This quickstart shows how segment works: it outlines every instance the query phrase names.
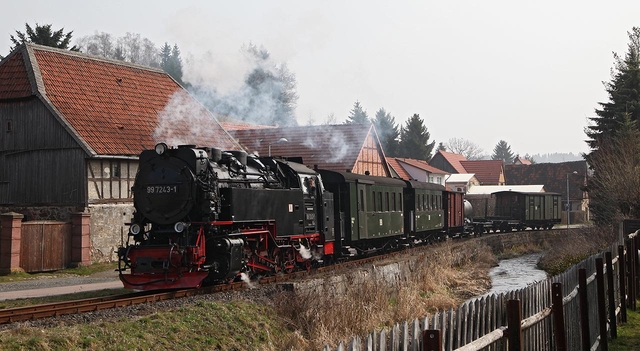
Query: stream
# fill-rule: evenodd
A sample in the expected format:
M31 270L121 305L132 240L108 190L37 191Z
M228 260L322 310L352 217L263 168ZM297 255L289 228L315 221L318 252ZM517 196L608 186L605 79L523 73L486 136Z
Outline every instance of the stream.
M547 273L537 268L536 265L543 253L535 253L514 258L501 260L498 266L491 269L489 275L492 282L492 288L486 295L497 294L509 291L523 288L530 284L547 279Z

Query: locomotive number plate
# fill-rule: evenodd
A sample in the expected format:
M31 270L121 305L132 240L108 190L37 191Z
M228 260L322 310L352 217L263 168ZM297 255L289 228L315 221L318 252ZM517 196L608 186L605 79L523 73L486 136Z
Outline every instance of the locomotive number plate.
M168 186L170 185L165 185L161 186L147 186L146 188L147 194L165 194L178 193L178 186L176 185Z

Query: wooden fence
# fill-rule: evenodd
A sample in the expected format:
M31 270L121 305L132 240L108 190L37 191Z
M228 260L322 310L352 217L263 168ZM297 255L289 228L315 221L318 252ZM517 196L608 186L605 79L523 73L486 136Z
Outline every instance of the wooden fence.
M444 311L418 320L396 324L391 328L371 333L363 339L356 337L347 345L339 344L335 351L353 351L368 350L375 351L422 350L427 351L528 350L532 351L549 350L567 351L580 350L589 351L608 350L608 339L617 337L617 323L626 322L627 307L635 310L638 290L638 261L639 235L632 234L601 252L586 259L559 275L518 290L500 294L487 296L468 301L455 310ZM324 351L332 350L327 346Z

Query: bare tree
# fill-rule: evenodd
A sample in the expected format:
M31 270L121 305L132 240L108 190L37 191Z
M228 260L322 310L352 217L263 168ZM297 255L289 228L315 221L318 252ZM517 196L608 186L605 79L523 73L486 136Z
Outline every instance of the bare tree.
M96 32L92 35L83 37L78 40L78 46L81 51L88 54L140 64L153 67L160 67L160 52L153 42L147 38L142 38L140 34L134 33L128 33L123 37L114 38L111 34L103 32Z
M463 155L467 160L477 160L481 159L483 151L478 145L469 140L461 138L451 138L444 145L448 151L454 153Z
M590 208L597 225L615 225L621 220L627 218L640 218L640 179L637 175L640 168L640 131L637 126L637 121L631 119L630 113L622 116L623 121L619 123L619 132L614 137L601 139L599 149L589 155L588 160L593 170L593 176L589 179L588 188L590 203Z
M332 112L328 114L322 124L324 125L328 125L337 124L337 119L334 113Z

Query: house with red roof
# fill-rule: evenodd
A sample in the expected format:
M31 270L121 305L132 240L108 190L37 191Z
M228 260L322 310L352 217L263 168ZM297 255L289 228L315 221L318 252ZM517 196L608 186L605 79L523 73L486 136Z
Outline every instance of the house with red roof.
M466 174L474 174L477 181L482 185L505 185L504 164L502 160L468 160L462 155L440 150L438 150L429 163L431 165L435 167L451 173Z
M434 155L429 162L430 165L437 168L450 173L468 173L461 164L461 161L465 161L467 160L463 155L449 152L441 150L438 150Z
M214 116L184 90L181 86L162 70L55 48L26 43L18 47L0 62L0 126L3 138L0 143L0 213L12 211L23 214L27 220L68 220L71 212L90 213L91 251L93 261L116 259L114 251L120 243L133 209L131 189L137 169L137 154L161 141L171 145L190 144L213 146L225 150L242 150L241 145L221 127Z
M432 166L425 161L421 160L405 158L395 158L389 157L387 160L390 166L400 178L407 180L415 180L443 185L445 185L445 180L450 173L444 171Z
M473 173L481 185L505 185L506 183L505 179L504 164L503 160L466 160L464 161L460 161L460 163L467 173Z
M373 124L342 124L336 125L301 126L276 128L238 129L229 131L244 147L248 153L264 156L280 156L299 161L311 168L315 168L378 176L391 177L391 172L385 160L385 156Z

